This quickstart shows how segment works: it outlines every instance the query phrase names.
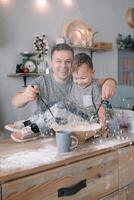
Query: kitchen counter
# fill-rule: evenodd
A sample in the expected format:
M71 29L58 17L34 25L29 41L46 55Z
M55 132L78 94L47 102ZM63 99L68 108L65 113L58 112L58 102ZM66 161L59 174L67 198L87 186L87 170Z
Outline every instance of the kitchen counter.
M58 154L55 142L55 138L46 138L24 143L16 143L10 139L2 140L0 142L0 174L1 196L1 200L47 200L68 199L72 200L79 199L86 200L105 199L114 200L118 199L125 200L128 190L132 190L134 179L134 153L133 155L134 148L133 144L134 140L134 136L126 133L120 137L106 139L98 138L81 145L71 152L64 154Z

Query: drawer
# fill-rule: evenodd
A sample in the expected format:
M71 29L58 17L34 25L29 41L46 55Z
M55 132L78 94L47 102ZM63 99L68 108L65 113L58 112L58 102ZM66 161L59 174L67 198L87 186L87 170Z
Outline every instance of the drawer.
M26 199L31 200L55 200L59 199L66 200L92 200L99 199L113 192L118 189L118 153L115 151L109 153L91 158L86 159L81 161L54 169L26 177L6 183L2 185L2 200L22 200Z
M121 188L129 184L134 182L134 146L131 146L121 149L118 150L119 158L119 188Z

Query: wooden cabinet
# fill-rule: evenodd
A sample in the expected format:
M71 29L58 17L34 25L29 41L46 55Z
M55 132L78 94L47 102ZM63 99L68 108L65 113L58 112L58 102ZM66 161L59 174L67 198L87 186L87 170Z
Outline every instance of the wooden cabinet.
M105 142L93 144L91 143L84 144L69 154L63 156L58 154L50 163L44 163L44 159L39 165L27 167L12 168L0 168L0 200L71 200L134 200L134 145L129 146L130 141L113 139L109 140L105 139ZM39 140L21 144L17 144L12 141L1 143L0 148L0 159L4 157L4 161L8 157L12 156L14 153L19 152L19 157L27 148L27 152L33 150L38 151L43 148L45 148L51 151L50 147L56 150L56 147L53 138L50 140ZM33 157L34 161L37 158ZM24 158L24 152L23 154L23 160Z
M118 83L119 85L123 85L134 86L134 50L128 49L119 49L118 52Z
M119 162L119 188L122 188L129 184L134 182L134 146L131 146L121 149L118 150Z
M118 152L119 166L119 191L108 196L100 200L134 200L134 148L133 146L129 146L129 147L119 149Z
M26 177L7 183L3 184L2 189L2 200L22 200L26 199L31 200L55 200L59 199L76 200L89 200L99 199L104 196L117 190L118 188L118 157L117 152L112 152L110 153L93 158L88 159L72 164L42 173Z
M0 200L2 200L2 194L1 185L0 188Z

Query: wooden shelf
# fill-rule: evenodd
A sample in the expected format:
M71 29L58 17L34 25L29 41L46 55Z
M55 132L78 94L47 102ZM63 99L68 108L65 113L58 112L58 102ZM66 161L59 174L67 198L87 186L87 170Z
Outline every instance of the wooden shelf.
M6 75L9 77L22 77L24 82L24 87L28 86L27 85L26 83L27 81L27 77L38 76L43 75L40 73L10 73Z
M114 50L111 48L101 48L87 47L75 46L71 46L74 48L72 49L78 50L76 49L84 51L89 51L90 53L91 59L93 55L93 52L97 52L95 53L99 52L97 53L102 52L106 52Z
M85 51L89 50L87 51L100 52L111 51L114 49L108 48L101 48L87 47L75 46L71 46L75 49L87 50Z
M39 73L10 73L6 76L11 77L18 77L23 76L21 77L25 76L27 77L30 76L39 76L43 74Z
M71 46L74 50L78 49L79 50L86 51L90 52L91 59L93 57L93 53L96 52L106 52L114 50L111 48L101 48L87 47L77 46L71 45ZM6 76L11 77L23 77L24 85L24 87L26 87L26 83L27 77L38 76L42 75L42 73L10 73Z

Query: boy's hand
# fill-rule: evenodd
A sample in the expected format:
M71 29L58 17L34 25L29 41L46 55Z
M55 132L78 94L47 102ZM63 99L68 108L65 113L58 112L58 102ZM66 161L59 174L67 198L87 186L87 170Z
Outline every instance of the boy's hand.
M102 137L107 137L108 133L107 132L106 117L105 109L103 107L102 105L98 113L99 117L99 121L101 125L101 133Z
M113 79L109 79L105 80L105 81L102 87L102 99L105 100L110 98L114 95L116 87L116 81Z
M105 129L101 129L101 136L104 138L108 137L108 131Z

